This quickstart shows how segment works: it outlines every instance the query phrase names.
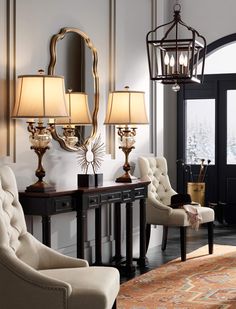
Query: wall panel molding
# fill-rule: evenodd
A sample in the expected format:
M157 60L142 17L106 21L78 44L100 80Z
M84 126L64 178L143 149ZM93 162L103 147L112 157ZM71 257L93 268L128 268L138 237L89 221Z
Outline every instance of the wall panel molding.
M1 21L0 44L1 44L0 51L1 56L0 57L1 64L0 77L0 86L1 90L0 103L0 137L1 141L0 154L1 158L6 156L11 158L11 160L15 162L16 151L15 138L15 121L11 120L10 115L15 95L15 79L16 74L15 70L16 66L16 53L15 49L16 43L16 0L7 0L1 3Z
M116 90L116 63L119 63L119 59L117 59L117 55L116 51L117 45L117 24L119 16L117 14L117 6L118 4L116 0L109 0L109 8L110 20L109 25L110 29L109 42L109 91L113 91ZM157 117L156 119L157 112L156 108L157 94L157 87L155 82L150 81L149 86L149 90L150 114L149 118L150 120L150 132L149 136L150 142L150 153L157 154ZM106 137L107 153L110 154L112 159L115 159L116 155L116 131L115 126L107 126L106 131ZM157 26L157 0L153 0L148 4L150 7L149 15L150 25L150 30Z
M157 87L156 83L150 80L150 138L150 152L154 154L155 155L157 155L157 108L156 104L157 100ZM150 11L151 17L151 29L155 29L157 26L157 0L152 0L151 5L151 13Z
M109 0L109 91L114 91L115 89L116 67L116 0ZM106 129L106 142L107 148L106 150L108 154L110 154L112 159L115 159L115 135L116 133L115 126L107 126Z

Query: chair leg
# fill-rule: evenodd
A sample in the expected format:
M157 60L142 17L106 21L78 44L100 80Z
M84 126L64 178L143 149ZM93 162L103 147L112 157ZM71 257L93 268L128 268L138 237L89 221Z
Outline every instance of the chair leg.
M163 230L162 241L162 245L161 247L162 251L165 251L167 243L168 231L168 226L163 226Z
M115 299L114 305L113 303L112 309L116 309L117 307L117 303Z
M148 249L150 239L151 229L151 224L146 224L146 254Z
M213 247L214 239L213 226L214 226L213 222L209 222L207 223L208 231L208 242L209 250L209 254L213 254Z
M180 238L181 254L181 259L182 261L186 261L186 237L187 227L183 226L181 226L180 229Z

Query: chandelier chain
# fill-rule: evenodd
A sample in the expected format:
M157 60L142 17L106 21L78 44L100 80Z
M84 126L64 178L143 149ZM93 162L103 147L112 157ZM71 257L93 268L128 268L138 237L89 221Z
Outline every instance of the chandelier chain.
M174 7L174 11L179 11L180 12L181 11L181 7L180 0L176 0L173 9Z

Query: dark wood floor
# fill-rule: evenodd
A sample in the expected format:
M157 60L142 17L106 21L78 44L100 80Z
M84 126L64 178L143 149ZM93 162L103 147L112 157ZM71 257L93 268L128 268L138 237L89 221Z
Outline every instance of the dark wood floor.
M139 275L156 268L163 264L180 256L180 251L179 230L172 227L169 231L167 247L164 253L161 249L161 246L157 246L152 248L148 250L147 255L149 263L147 267L141 268L137 268L135 274L129 275L121 275L121 283L125 282ZM235 245L236 247L236 226L229 226L215 223L214 232L214 244ZM187 253L195 250L202 246L207 244L207 228L201 227L198 231L194 231L189 228L187 236Z

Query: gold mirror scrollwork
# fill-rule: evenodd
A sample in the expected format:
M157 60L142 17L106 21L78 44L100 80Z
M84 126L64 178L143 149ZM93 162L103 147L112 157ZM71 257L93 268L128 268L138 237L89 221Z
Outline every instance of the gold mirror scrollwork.
M61 29L58 33L52 36L50 43L50 62L48 68L48 75L55 75L55 69L57 61L57 43L61 40L65 38L66 34L76 34L82 38L85 46L91 51L92 63L91 68L85 67L85 73L88 74L92 74L93 80L93 92L94 90L93 99L93 104L91 112L92 126L90 133L86 136L81 137L77 137L78 131L72 126L68 125L63 127L63 134L61 134L59 128L56 124L51 124L55 126L52 135L53 139L59 142L60 145L64 150L73 152L78 150L82 143L86 144L97 135L97 116L99 108L99 80L97 68L98 61L97 50L93 45L89 37L83 32L76 28L67 27ZM70 140L73 140L73 134L78 141L75 145L70 143ZM78 74L82 74L79 71ZM89 73L87 71L89 69Z

